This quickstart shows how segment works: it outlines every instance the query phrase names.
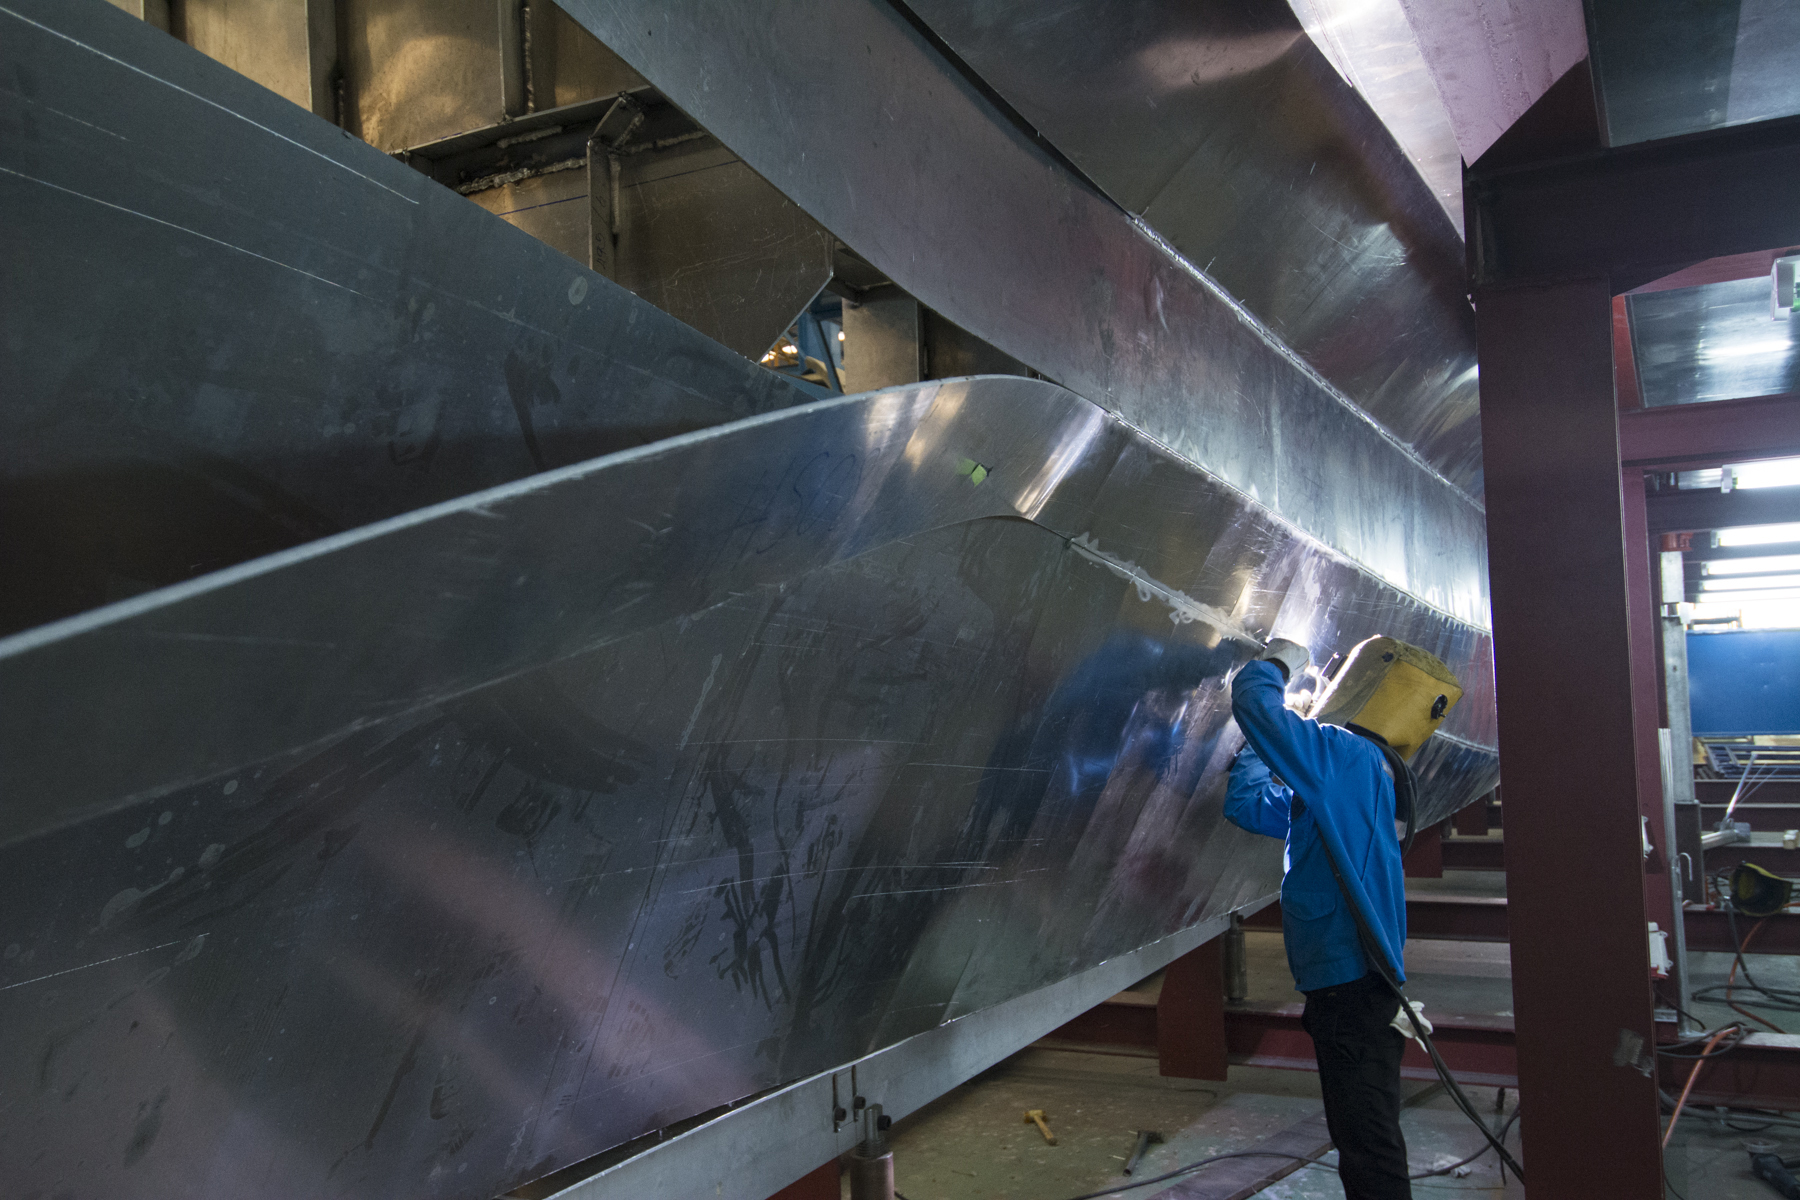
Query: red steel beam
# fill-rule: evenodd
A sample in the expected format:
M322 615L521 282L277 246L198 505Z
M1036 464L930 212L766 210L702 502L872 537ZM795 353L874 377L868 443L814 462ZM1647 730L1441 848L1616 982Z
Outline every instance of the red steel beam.
M1153 1013L1160 1074L1169 1077L1223 1081L1227 1079L1224 1027L1225 1013L1222 938L1216 937L1171 963L1164 971L1162 987Z
M1769 458L1800 456L1800 392L1782 395L1637 409L1622 413L1619 422L1620 456L1626 465L1639 469L1695 469Z
M1485 837L1489 830L1489 807L1491 793L1459 810L1452 818L1452 825L1456 834L1473 837Z
M1639 811L1638 763L1618 415L1615 402L1609 282L1598 277L1537 285L1481 288L1476 296L1482 383L1482 418L1500 755L1506 764L1507 908L1511 931L1532 952L1515 956L1512 969L1521 1104L1533 1112L1525 1137L1533 1200L1662 1194L1657 1087L1634 1064L1654 1038ZM1570 920L1569 889L1578 880L1583 898L1579 919ZM1570 1003L1570 980L1582 980L1580 1003ZM1578 730L1581 753L1566 750ZM1721 246L1710 254L1752 248Z
M1488 1086L1518 1086L1513 1022L1505 1017L1466 1014L1428 1013L1434 1025L1433 1040L1458 1081ZM1296 1003L1273 1007L1227 1007L1225 1014L1227 1045L1232 1062L1245 1065L1307 1070L1317 1070L1312 1041L1299 1023L1303 1005ZM1408 1043L1402 1062L1402 1076L1415 1079L1436 1079L1436 1073L1427 1055L1416 1043Z
M1800 1111L1800 1036L1756 1033L1725 1055L1702 1065L1689 1101L1690 1107L1716 1105ZM1664 1088L1676 1093L1686 1084L1694 1061L1664 1058L1660 1060L1660 1073Z
M1445 838L1442 845L1443 863L1446 869L1469 870L1502 870L1504 866L1504 839L1496 837L1475 836Z
M1738 916L1735 921L1738 935L1749 942L1751 954L1800 954L1800 914L1784 912L1763 920ZM1734 951L1730 916L1721 909L1705 909L1690 905L1684 914L1688 949L1729 953Z
M1416 834L1413 845L1403 860L1403 873L1406 878L1442 878L1445 864L1442 850L1443 834L1443 825L1439 824L1420 831Z
M1756 1034L1702 1070L1689 1104L1800 1110L1800 1035ZM1300 1021L1303 1004L1237 1005L1222 1007L1222 1031L1210 1034L1221 1062L1266 1068L1317 1070L1313 1046ZM1518 1086L1518 1059L1516 1023L1500 1015L1433 1012L1434 1041L1459 1082L1483 1086ZM1154 999L1125 992L1056 1031L1045 1044L1070 1048L1137 1053L1147 1057L1158 1052L1158 1009ZM1659 1081L1666 1090L1677 1091L1685 1084L1694 1060L1658 1056ZM1421 1048L1408 1044L1402 1063L1403 1077L1422 1080L1435 1079L1435 1072ZM810 1200L808 1188L836 1178L835 1169L823 1169L778 1195L781 1200Z
M837 1159L825 1164L771 1196L768 1200L840 1200L840 1164Z

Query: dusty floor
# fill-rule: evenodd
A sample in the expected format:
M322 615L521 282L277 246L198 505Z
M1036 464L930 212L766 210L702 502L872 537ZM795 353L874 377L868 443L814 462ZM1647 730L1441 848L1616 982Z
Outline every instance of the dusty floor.
M1157 1129L1169 1139L1147 1156L1138 1177L1152 1176L1210 1154L1248 1148L1257 1140L1301 1122L1319 1110L1316 1076L1307 1073L1234 1067L1226 1084L1160 1078L1153 1058L1034 1049L1024 1051L896 1126L894 1138L897 1189L910 1200L1056 1200L1129 1183L1119 1172L1140 1128ZM1480 1137L1441 1095L1406 1111L1402 1120L1414 1164L1424 1170L1451 1163L1473 1151ZM1517 1188L1502 1190L1490 1155L1465 1178L1424 1180L1415 1185L1416 1195L1523 1196ZM1334 1171L1307 1167L1259 1193L1273 1200L1342 1196ZM1021 1116L1027 1108L1044 1108L1060 1143L1052 1148ZM1124 1196L1146 1198L1173 1186L1169 1181L1135 1187ZM1491 1089L1480 1100L1492 1103Z
M1148 1155L1137 1178L1156 1175L1210 1154L1248 1148L1261 1139L1296 1125L1320 1111L1316 1076L1306 1072L1232 1067L1228 1083L1164 1079L1149 1054L1100 1054L1033 1046L896 1125L893 1134L897 1188L909 1200L1061 1200L1131 1182L1119 1173L1140 1129L1156 1129L1168 1139ZM1765 1126L1708 1112L1684 1116L1666 1157L1670 1194L1678 1200L1767 1200L1776 1194L1750 1174L1746 1140L1774 1140L1784 1156L1800 1156L1800 1124ZM1510 959L1506 945L1413 940L1407 947L1409 993L1431 1013L1510 1014ZM1417 1098L1402 1119L1415 1171L1437 1168L1475 1152L1482 1139L1447 1097L1409 1080L1406 1090ZM1250 998L1253 1003L1297 1003L1278 933L1247 934ZM1416 1197L1516 1198L1525 1194L1514 1180L1503 1186L1492 1154L1477 1159L1465 1176L1417 1180ZM1343 1196L1334 1171L1308 1166L1258 1193L1269 1200L1305 1200ZM1411 881L1437 894L1502 895L1503 877L1496 872L1447 872L1443 880ZM1800 958L1758 955L1750 963L1760 982L1800 989ZM1695 955L1696 983L1722 982L1731 964L1730 955ZM1050 1147L1022 1115L1029 1108L1043 1108L1060 1143ZM1167 1181L1136 1186L1120 1195L1147 1199L1174 1185ZM1724 1006L1708 1006L1695 1013L1711 1022L1736 1017ZM1492 1111L1496 1090L1469 1090L1479 1109ZM1516 1125L1508 1144L1524 1161ZM1800 1014L1792 1014L1789 1028L1800 1029ZM1508 1091L1507 1112L1517 1102Z

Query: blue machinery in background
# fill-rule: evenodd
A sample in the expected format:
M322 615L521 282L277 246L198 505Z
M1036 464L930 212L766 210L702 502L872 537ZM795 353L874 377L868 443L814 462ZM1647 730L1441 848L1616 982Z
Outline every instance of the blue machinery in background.
M1800 630L1748 630L1713 633L1690 633L1687 638L1693 732L1696 736L1735 737L1800 733Z

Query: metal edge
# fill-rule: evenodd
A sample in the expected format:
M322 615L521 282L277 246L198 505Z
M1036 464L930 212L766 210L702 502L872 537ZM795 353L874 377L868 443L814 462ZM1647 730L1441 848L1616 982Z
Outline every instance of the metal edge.
M612 1197L685 1196L732 1200L760 1200L852 1148L859 1139L856 1121L846 1121L833 1130L834 1082L838 1104L850 1101L849 1072L855 1069L857 1093L895 1120L907 1115L1224 931L1231 923L1229 914L1197 924L1051 985L951 1021L882 1050L798 1082L667 1141L552 1195L552 1200L604 1200ZM1235 910L1240 917L1260 910L1275 898L1271 896Z

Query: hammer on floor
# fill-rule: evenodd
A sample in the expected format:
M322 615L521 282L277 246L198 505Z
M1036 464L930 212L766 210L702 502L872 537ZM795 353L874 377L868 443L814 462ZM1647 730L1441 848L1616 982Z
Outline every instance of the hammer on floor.
M1152 1130L1138 1130L1135 1146L1123 1169L1122 1173L1127 1176L1132 1175L1143 1157L1151 1145L1164 1143L1164 1137L1160 1132Z
M1054 1146L1058 1143L1056 1137L1046 1124L1045 1111L1040 1109L1025 1110L1024 1117L1024 1123L1030 1124L1034 1122L1048 1144Z

